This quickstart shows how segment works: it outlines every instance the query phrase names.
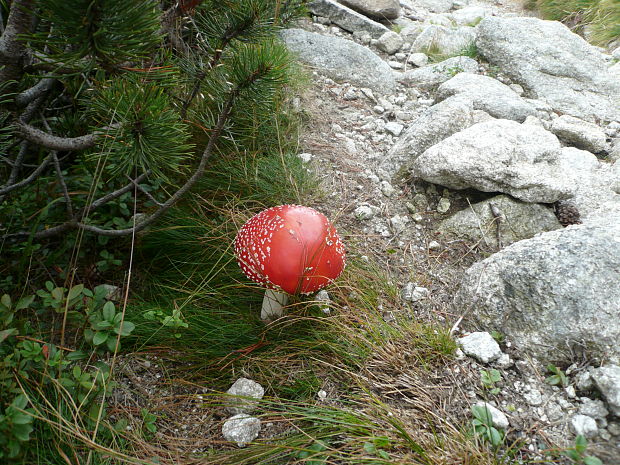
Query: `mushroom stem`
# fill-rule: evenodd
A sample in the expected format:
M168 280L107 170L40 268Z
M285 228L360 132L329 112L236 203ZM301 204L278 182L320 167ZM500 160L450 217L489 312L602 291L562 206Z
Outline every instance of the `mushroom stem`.
M270 320L275 319L283 315L283 307L288 303L289 299L288 294L278 291L267 289L264 296L261 312L261 320Z

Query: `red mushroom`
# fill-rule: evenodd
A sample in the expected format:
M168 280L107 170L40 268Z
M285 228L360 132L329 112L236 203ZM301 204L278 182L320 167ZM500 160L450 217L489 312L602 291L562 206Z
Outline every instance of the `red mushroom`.
M237 235L235 242L235 252L239 265L247 277L267 288L260 317L266 319L282 315L282 308L288 301L288 294L309 294L320 290L339 276L345 267L345 254L344 247L334 227L325 216L312 208L296 205L283 205L264 210L253 217L244 224Z

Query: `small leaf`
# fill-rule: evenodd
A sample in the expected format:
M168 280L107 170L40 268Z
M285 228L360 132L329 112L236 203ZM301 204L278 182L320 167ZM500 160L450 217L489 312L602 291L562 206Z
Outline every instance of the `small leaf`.
M98 321L92 325L93 329L98 330L107 330L112 328L113 324L112 322L105 320L101 321Z
M145 426L148 431L152 433L155 433L157 430L157 428L155 424L151 423L146 423Z
M12 421L15 424L27 424L32 422L33 418L32 416L19 412L13 416Z
M30 424L19 424L17 425L13 425L12 432L15 437L16 438L21 441L24 442L28 441L31 438L29 437L34 427Z
M497 446L501 444L503 440L502 435L498 430L492 427L490 429L490 442L495 446Z
M54 288L54 284L50 281L46 281L45 286L47 289L47 290L51 292Z
M6 339L13 334L19 333L18 332L18 330L14 328L10 328L10 329L0 331L0 343L1 343Z
M82 372L81 368L77 365L75 365L72 371L73 376L75 379L79 379L81 377L82 373Z
M107 347L111 352L115 352L117 349L116 344L117 346L117 338L115 337L109 337L106 342L107 346ZM120 341L118 345L118 350L120 350Z
M583 459L583 461L584 465L603 465L603 464L601 460L593 456L588 456Z
M79 296L82 292L84 288L84 284L79 284L74 286L69 290L69 292L67 298L70 301Z
M24 410L28 403L28 399L25 395L21 394L16 397L11 404L12 407L19 410Z
M23 297L16 303L15 307L15 311L20 310L29 307L34 300L35 296L34 295L31 295Z
M73 351L66 355L67 360L72 361L76 361L84 359L88 357L89 356L85 353L81 351Z
M122 331L120 331L120 335L122 336L126 336L130 335L133 330L135 329L135 324L131 323L133 322L126 321L122 323ZM115 332L119 335L119 332L117 328L115 328Z
M107 301L103 308L103 318L108 321L112 322L114 321L115 311L115 307L112 301Z
M98 332L94 335L93 339L93 343L96 347L97 346L105 342L108 338L109 333L107 332L101 331L103 332Z
M587 440L584 435L578 435L575 440L575 450L579 453L583 453L586 451L587 447Z
M63 297L64 292L62 288L57 287L51 291L51 294L54 300L59 301L60 301L64 298Z
M8 294L4 294L0 299L0 304L1 304L8 310L12 309L11 308L11 299L9 295Z
M390 459L389 455L386 451L382 450L377 450L377 455L382 458L386 460L388 460Z
M370 454L374 454L376 451L376 446L373 444L369 442L365 442L363 446L365 452L366 452Z

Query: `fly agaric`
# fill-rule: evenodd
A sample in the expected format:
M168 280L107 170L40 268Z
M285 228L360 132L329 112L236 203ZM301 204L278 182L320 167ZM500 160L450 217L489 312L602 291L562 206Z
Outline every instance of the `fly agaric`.
M264 210L251 218L242 226L235 240L235 254L240 267L247 277L267 288L263 302L260 318L266 320L283 315L282 307L288 303L288 294L309 294L320 290L339 276L345 267L345 254L344 247L334 227L325 216L312 208L296 205L281 205Z

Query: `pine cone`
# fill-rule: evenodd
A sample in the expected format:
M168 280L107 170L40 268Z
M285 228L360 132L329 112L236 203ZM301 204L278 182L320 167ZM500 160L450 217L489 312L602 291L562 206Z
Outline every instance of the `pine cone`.
M561 224L565 227L569 225L577 224L581 224L580 214L577 208L572 202L560 200L554 204L554 208L555 214Z

